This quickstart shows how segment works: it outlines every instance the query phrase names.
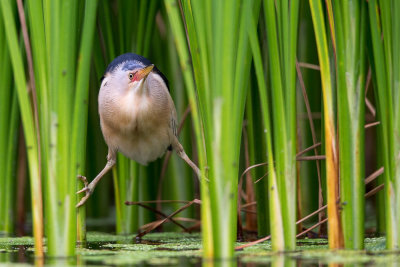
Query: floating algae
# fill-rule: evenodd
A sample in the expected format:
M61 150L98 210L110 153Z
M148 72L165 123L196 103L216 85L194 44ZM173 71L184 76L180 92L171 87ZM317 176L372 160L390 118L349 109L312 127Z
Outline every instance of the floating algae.
M117 235L95 232L88 232L86 247L76 248L76 258L61 261L57 259L45 259L45 264L78 265L126 265L183 266L197 266L202 263L201 254L201 237L199 233L151 233L143 237L139 243L136 242L135 235ZM366 249L362 251L341 250L337 251L328 250L327 239L298 239L296 251L283 253L276 253L271 251L271 242L267 241L244 249L235 253L236 259L227 262L227 265L246 266L263 266L273 264L298 266L305 265L325 265L333 263L358 266L385 265L389 263L396 263L400 265L400 253L385 250L385 238L365 238L365 245ZM16 238L4 237L0 239L0 265L7 264L27 264L31 265L35 263L33 255L33 239L29 237ZM239 241L236 245L243 245Z

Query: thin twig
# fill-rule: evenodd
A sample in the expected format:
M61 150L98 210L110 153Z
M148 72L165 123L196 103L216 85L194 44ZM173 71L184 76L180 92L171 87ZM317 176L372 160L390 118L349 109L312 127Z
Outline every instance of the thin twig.
M366 98L365 99L365 103L372 116L375 118L376 116L376 110L372 103Z
M257 202L255 201L253 202L247 203L243 205L242 204L242 208L248 208L246 207L257 205Z
M296 154L296 157L298 157L304 154L309 151L318 147L321 146L321 142L320 142L318 143L317 143L301 151Z
M382 167L380 168L374 172L365 179L365 185L366 185L373 181L384 172L384 167Z
M191 202L192 201L182 200L150 200L148 201L125 201L125 205L134 205L145 204L162 203L181 203L186 204Z
M321 145L321 142L319 142L303 150L296 154L296 157L300 157L299 156L304 154L309 151L318 147ZM255 164L246 168L244 172L241 174L241 178L248 172L254 168L267 165L269 164L266 162L263 163ZM267 175L268 174L266 174L254 182L256 183L258 182ZM316 156L318 156L317 154ZM298 158L297 160L299 160Z
M367 97L367 95L369 87L371 80L372 75L371 66L370 66L368 70L368 72L365 85L365 103L368 109L375 119L376 115L376 110L374 106L372 104Z
M168 215L165 214L159 210L156 209L150 206L145 205L140 203L137 204L137 205L144 208L149 210L165 218L168 218ZM189 232L190 232L187 228L178 222L177 223L174 219L170 218L169 220L173 223L182 228L184 231Z
M269 240L271 237L270 235L252 242L247 243L243 245L239 246L236 247L235 250L240 250L244 248L249 247L262 242ZM296 239L297 238L307 233L326 222L327 222L328 218L326 218L302 232L296 235ZM327 204L317 210L301 219L296 222L296 225L323 211L327 208ZM384 184L381 184L364 195L365 198L368 198L372 196L384 188ZM379 170L375 172L375 173L381 170L382 168L379 169ZM366 181L369 177L365 179Z
M235 247L235 251L242 250L244 248L248 247L261 243L270 239L271 237L271 235L269 235L265 237L248 243Z
M255 183L257 183L268 175L268 172L266 173L261 177L254 182Z
M296 235L296 239L297 238L309 232L314 229L320 225L324 223L329 219L327 218L309 228L302 232ZM372 196L384 188L384 184L381 184L364 195L367 199L368 198ZM324 206L325 208L328 206Z
M324 155L316 155L314 156L305 156L297 157L296 160L299 161L306 161L321 160L325 160L326 158L326 156Z
M365 98L367 95L368 91L371 80L372 75L371 66L369 66L368 72L365 85Z
M200 222L200 220L191 218L183 217L175 217L174 220L176 221L191 222L196 223Z
M299 223L301 223L305 221L315 215L323 211L327 208L327 205L325 205L321 207L317 210L306 216L299 220L298 221L296 224Z
M268 165L268 163L266 162L263 163L255 164L245 169L246 170L242 173L241 178L248 172L253 169L257 167Z
M299 67L310 69L312 69L320 71L320 66L318 65L312 64L310 63L298 62Z
M382 184L380 185L369 191L369 192L365 194L365 198L366 196L367 198L372 196L376 194L376 193L380 191L384 188L384 184Z
M376 122L370 123L365 125L364 128L367 129L380 124L380 121L378 121Z
M193 199L195 200L191 201L180 208L165 218L161 220L156 223L150 228L144 231L145 232L137 233L139 234L135 237L138 239L139 239L151 231L155 229L161 225L165 222L169 220L174 216L187 208L194 204L201 204L201 201L197 199Z
M328 218L326 218L320 221L316 224L300 233L296 235L296 239L297 238L309 232L319 226L328 221Z
M186 228L188 233L192 232L195 227L200 224L200 220L190 218L182 217L175 217L175 219L173 220L178 221L195 223L194 225L188 228ZM153 221L149 223L145 224L140 227L140 230L144 230L152 228L155 225L162 221L162 219L154 221Z
M307 93L301 70L300 69L298 62L296 58L296 68L297 74L302 91L303 97L307 112L309 122L312 136L313 143L313 147L314 146L321 143L317 143L317 141L315 129L313 121L312 116L311 110ZM322 207L323 203L322 184L321 175L320 164L318 160L316 162L317 173L318 183L318 208ZM314 149L314 154L318 156L318 151L316 147ZM319 217L320 222L322 219L323 215L322 213Z

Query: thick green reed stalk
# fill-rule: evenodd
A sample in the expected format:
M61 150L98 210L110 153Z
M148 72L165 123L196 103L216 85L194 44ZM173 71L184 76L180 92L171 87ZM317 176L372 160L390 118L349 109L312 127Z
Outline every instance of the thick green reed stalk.
M324 119L325 146L326 162L327 199L328 211L328 235L330 248L339 248L343 247L343 235L339 213L338 201L339 195L339 175L338 154L336 136L337 131L335 125L335 110L333 85L332 82L335 77L332 77L329 54L327 36L326 36L329 31L325 26L325 19L321 1L317 0L309 0L313 21L314 29L318 52L321 76L323 97ZM329 22L333 30L333 20L331 16ZM328 2L328 9L331 9L330 2ZM332 42L335 43L335 38ZM332 14L332 12L327 13Z
M0 162L0 166L4 171L0 178L0 182L2 185L0 189L0 235L11 235L14 233L15 213L14 214L15 206L15 202L17 201L15 192L16 170L16 163L18 147L19 112L16 91L13 91L9 98L1 98L0 103L1 109L4 106L9 108L6 112L2 113L7 116L0 116L0 129L2 129L0 136L0 153L6 156L2 162ZM10 91L7 87L2 87L4 91ZM0 98L5 95L1 94ZM10 87L8 88L12 89L14 88Z
M0 176L0 206L0 235L12 235L14 231L14 225L15 217L14 213L15 191L16 155L19 118L17 95L12 82L12 70L7 43L3 41L0 45L0 130L0 155L7 155L0 162L0 169L5 171ZM3 21L0 18L0 40L4 40L6 39Z
M284 233L284 247L272 246L279 250L294 250L296 245L296 229L295 225L296 219L296 141L297 137L296 100L296 63L298 20L299 1L295 0L290 1L286 0L277 2L264 0L264 11L267 35L269 65L271 85L272 119L273 141L277 186L277 190L280 200L282 211L281 211ZM273 223L275 214L271 213L271 224Z
M247 95L248 81L250 66L247 62L247 57L249 49L247 30L252 16L249 16L253 1L208 1L183 1L183 11L187 28L189 45L192 58L200 110L200 114L204 131L204 138L206 153L207 165L200 164L203 171L207 168L207 175L209 183L202 181L201 191L202 201L203 238L204 257L228 258L233 256L233 248L236 235L237 203L239 155L245 99Z
M38 205L42 198L39 174L39 148L42 156L41 161L42 173L45 181L46 233L48 240L48 256L63 256L74 255L76 236L76 177L77 173L84 164L85 159L82 155L85 148L86 124L85 120L87 105L86 97L88 84L87 80L91 55L91 49L97 1L87 1L83 15L83 27L79 58L76 54L78 44L76 31L78 22L78 10L86 3L69 0L60 2L56 1L47 2L35 1L27 1L27 8L29 20L28 26L30 30L37 94L32 97L38 103L37 107L32 105L25 91L26 85L21 84L17 85L20 102L23 123L28 150L28 157L31 173L32 187L31 191L33 206ZM21 55L17 44L9 35L9 48L14 67L14 75L18 75L15 80L24 82L24 74ZM38 111L39 129L34 128L32 110ZM35 216L42 218L42 214L35 212L33 221L37 220ZM40 139L41 147L37 147ZM41 253L38 248L35 253ZM11 12L6 12L9 17Z
M178 3L174 0L166 0L164 1L171 29L174 35L178 56L188 96L196 139L200 166L202 173L202 177L206 177L206 173L204 167L207 161L204 148L203 137L203 133L201 127L201 123L199 107L196 94L194 79L192 71L192 66L189 65L190 61L190 57L186 39L185 32L180 13ZM202 192L208 192L206 193L202 193L202 206L201 210L202 224L202 231L203 253L204 257L211 258L214 254L214 247L212 233L212 227L210 201L208 183L205 179L201 179L200 184ZM185 8L191 8L187 1L184 5ZM197 65L201 62L197 59L192 62ZM197 44L196 40L193 44L194 48L192 49L197 49ZM187 9L186 16L191 11ZM192 38L196 38L196 36L192 34ZM192 20L186 23L193 23ZM192 24L188 27L194 26ZM197 56L197 52L196 54L192 56Z
M380 145L380 153L384 167L385 191L385 205L387 249L400 249L400 243L400 159L399 155L400 151L400 143L399 139L400 131L400 53L399 49L400 45L400 2L395 0L389 0L383 1L371 0L368 2L369 10L369 16L373 55L370 60L376 85L374 89L377 100L377 112L380 123L379 128L381 140Z
M87 129L88 113L89 91L89 84L91 53L93 42L98 0L94 1L85 1L85 8L87 11L83 19L83 33L80 45L80 49L78 55L79 60L77 65L76 90L74 109L72 140L73 145L71 155L71 168L73 173L80 174L86 172L86 143ZM77 226L77 240L81 242L86 240L85 214L84 209L78 209Z
M0 1L3 22L6 35L6 38L11 60L15 84L17 91L18 99L24 131L29 165L29 170L31 185L31 196L33 224L33 231L35 243L35 255L39 257L43 257L43 206L42 199L41 178L39 172L39 151L37 135L37 130L34 121L34 113L27 85L25 69L17 36L14 13L11 6L11 1L5 1Z
M345 248L360 249L364 247L364 202L365 185L364 180L365 174L364 147L365 131L364 127L365 121L365 76L366 64L365 38L366 26L366 3L363 1L353 0L345 1L335 0L333 3L333 16L335 25L336 51L337 99L339 142L340 198L342 205L341 215Z
M255 24L249 26L248 34L249 33L250 42L253 54L253 58L257 79L260 95L261 108L263 116L262 115L267 148L268 178L268 186L270 219L271 237L273 241L272 246L272 250L283 250L284 246L285 246L281 204L277 189L276 171L274 165L274 157L272 143L272 139L271 120L269 108L269 102L263 68L262 57L258 39Z
M271 90L267 90L267 86L262 63L263 59L261 53L254 21L248 29L253 55L259 90L264 128L267 146L270 220L272 246L273 250L295 250L296 230L295 224L296 216L296 136L296 90L295 67L297 40L298 8L298 1L292 1L290 7L288 2L281 2L277 3L264 1L264 10L266 24Z

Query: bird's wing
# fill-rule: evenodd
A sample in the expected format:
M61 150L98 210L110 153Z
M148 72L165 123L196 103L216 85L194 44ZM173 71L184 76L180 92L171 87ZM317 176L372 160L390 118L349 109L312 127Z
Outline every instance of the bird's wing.
M171 112L170 127L171 128L174 135L177 136L178 136L177 130L178 132L177 118L176 111L174 107Z

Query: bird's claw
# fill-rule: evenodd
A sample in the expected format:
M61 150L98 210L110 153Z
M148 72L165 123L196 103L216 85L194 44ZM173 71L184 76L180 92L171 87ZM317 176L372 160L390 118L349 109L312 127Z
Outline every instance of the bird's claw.
M84 188L78 191L76 194L79 194L85 192L85 195L76 206L76 208L80 207L81 206L86 202L90 195L91 195L92 191L85 176L79 175L76 177L81 180L84 184Z
M86 177L81 175L77 175L77 178L83 182L86 188L87 186L88 188L88 182Z

